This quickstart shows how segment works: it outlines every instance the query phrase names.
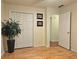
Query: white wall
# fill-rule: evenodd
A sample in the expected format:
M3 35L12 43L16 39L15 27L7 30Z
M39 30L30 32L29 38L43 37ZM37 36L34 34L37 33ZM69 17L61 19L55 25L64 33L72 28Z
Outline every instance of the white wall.
M37 7L27 7L28 6L12 5L12 4L7 4L7 3L5 3L5 11L4 12L5 12L5 15L4 15L5 16L4 19L8 19L9 18L9 13L10 11L18 11L18 12L33 13L34 16L34 31L33 32L34 32L34 40L33 40L34 42L33 42L34 47L45 46L46 43L45 43L45 9L44 8L37 8ZM43 13L43 27L37 27L37 21L39 21L39 19L37 19L37 13ZM3 20L3 19L2 19ZM5 44L6 45L6 44ZM6 46L5 47L6 47Z
M51 33L50 37L50 41L53 42L58 42L59 40L58 41L59 37L59 15L52 15L50 21L51 21L50 28L50 32L51 30L50 35Z
M75 3L77 2L73 3L70 5L64 7L60 9L60 14L70 11L71 13L71 50L75 51L76 53L77 51L77 3Z

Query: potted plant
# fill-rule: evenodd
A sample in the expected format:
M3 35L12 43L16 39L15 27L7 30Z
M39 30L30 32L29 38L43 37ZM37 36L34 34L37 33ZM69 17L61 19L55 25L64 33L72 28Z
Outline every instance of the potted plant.
M14 37L21 33L21 31L18 21L12 20L10 17L9 20L5 22L2 22L2 30L1 28L2 32L2 35L6 36L7 37L8 37L7 43L8 49L9 54L10 53L14 52L15 41Z

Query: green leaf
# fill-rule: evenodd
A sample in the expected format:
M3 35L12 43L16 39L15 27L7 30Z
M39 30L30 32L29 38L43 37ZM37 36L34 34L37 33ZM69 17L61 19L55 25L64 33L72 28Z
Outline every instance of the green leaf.
M11 19L5 22L7 23L2 22L2 30L1 28L2 32L2 35L9 37L7 38L12 38L18 35L19 34L21 34L21 30L18 22L14 20L13 21L10 17L9 19Z

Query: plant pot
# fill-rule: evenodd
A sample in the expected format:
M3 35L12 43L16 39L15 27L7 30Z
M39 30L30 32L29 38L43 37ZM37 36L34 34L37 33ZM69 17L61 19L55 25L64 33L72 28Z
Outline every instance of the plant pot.
M7 40L8 49L8 53L10 53L14 52L15 40Z

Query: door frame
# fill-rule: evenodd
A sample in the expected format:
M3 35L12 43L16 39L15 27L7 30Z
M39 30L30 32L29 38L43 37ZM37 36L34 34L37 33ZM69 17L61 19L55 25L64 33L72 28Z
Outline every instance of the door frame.
M17 11L11 10L9 12L9 18L11 18L11 14L12 12L19 13L28 14L32 14L33 18L33 24L32 27L33 25L32 32L33 37L32 40L32 47L34 47L34 14L32 13L25 12L21 11ZM15 49L17 49L16 47ZM23 48L23 47L22 46L22 48ZM25 48L25 47L24 46L24 48Z
M72 19L72 15L71 17L72 13L70 11L70 49L68 50L71 50L71 31Z

